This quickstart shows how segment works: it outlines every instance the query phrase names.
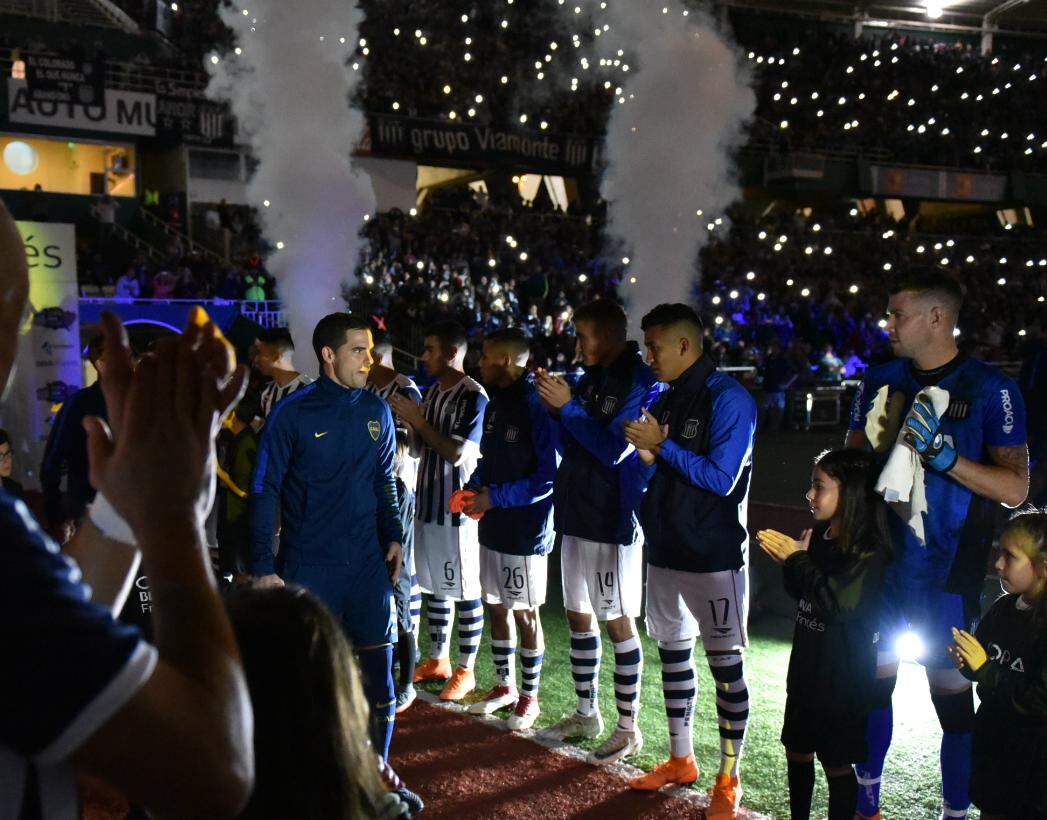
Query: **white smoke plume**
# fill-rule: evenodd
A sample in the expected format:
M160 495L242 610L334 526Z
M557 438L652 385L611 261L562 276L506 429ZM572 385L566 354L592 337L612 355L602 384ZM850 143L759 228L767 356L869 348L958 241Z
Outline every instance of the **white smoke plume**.
M742 139L742 130L757 104L749 77L734 48L707 17L692 10L686 13L677 0L656 2L609 1L606 19L609 27L600 45L626 49L636 57L620 96L612 107L605 148L608 166L600 190L609 205L608 234L623 241L629 261L620 290L626 300L632 334L639 334L639 319L654 305L664 302L689 302L696 276L697 252L709 237L708 227L740 194L729 153ZM716 230L727 231L727 219Z
M363 113L349 106L361 73L350 66L363 15L354 0L232 0L220 7L221 18L235 35L235 51L206 61L211 77L206 93L211 99L228 102L258 165L247 189L248 200L261 214L264 235L277 246L266 263L275 280L296 346L295 363L300 371L316 374L317 366L310 344L314 324L327 313L343 309L340 284L352 276L363 240L358 235L366 216L375 210L375 198L369 175L353 165L350 154L365 126Z

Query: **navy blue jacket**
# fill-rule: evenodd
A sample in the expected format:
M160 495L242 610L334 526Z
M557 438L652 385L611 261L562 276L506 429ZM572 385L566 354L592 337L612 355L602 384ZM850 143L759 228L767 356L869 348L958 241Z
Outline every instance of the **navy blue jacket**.
M543 406L535 388L526 378L520 378L504 389L491 388L491 398L485 409L483 432L480 446L482 457L467 485L472 488L488 487L493 506L479 522L479 543L498 552L516 555L547 555L553 547L554 533L552 524L553 482L559 460L556 450L557 426Z
M669 438L662 444L656 464L644 471L650 478L639 512L651 566L692 572L711 572L740 569L747 562L748 544L746 517L756 419L756 402L736 380L717 371L709 356L703 356L675 380L654 403L650 411L660 424L669 424Z
M90 386L77 391L62 407L56 417L45 447L40 473L46 516L50 525L67 520L77 520L82 517L87 505L94 499L96 490L90 485L86 433L82 426L84 418L94 415L108 421L107 408L99 380ZM64 503L61 488L62 474L67 476L66 491Z
M389 542L403 542L394 477L395 431L390 410L383 400L364 389L346 389L324 376L293 393L275 406L266 424L259 450L252 488L250 526L255 575L274 573L272 546L280 510L280 564L290 557L305 565L348 565L365 566L374 561L382 562Z
M561 534L603 543L633 544L636 534L636 510L643 491L644 472L635 467L636 451L624 438L623 423L641 417L641 408L649 405L663 388L641 358L636 344L630 342L623 354L607 368L597 367L586 368L585 374L574 389L574 398L561 408L559 416L562 461L554 483L555 529Z

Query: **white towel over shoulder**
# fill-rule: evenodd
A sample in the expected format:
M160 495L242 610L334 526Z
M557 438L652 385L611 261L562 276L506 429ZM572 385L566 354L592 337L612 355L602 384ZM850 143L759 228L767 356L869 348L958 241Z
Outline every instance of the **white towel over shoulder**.
M904 441L904 426L897 430L895 443L875 486L876 491L882 495L894 511L904 519L921 544L925 544L923 513L927 511L927 503L924 468L921 459L914 449ZM920 391L915 399L925 398L933 407L939 418L943 416L949 405L949 392L935 385ZM886 402L880 402L881 412L886 413Z

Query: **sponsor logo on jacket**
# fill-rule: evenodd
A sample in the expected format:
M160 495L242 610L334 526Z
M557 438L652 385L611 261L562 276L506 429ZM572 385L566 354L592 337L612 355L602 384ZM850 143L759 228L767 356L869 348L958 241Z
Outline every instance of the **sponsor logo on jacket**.
M809 630L816 632L824 632L826 628L825 622L818 620L814 615L812 603L803 598L799 600L796 620L797 624Z
M1013 655L1011 650L1005 649L996 643L991 642L985 647L989 662L994 662L1012 671L1024 673L1025 671L1022 657Z
M1015 419L1012 400L1008 389L1000 389L1001 406L1004 413L1004 423L1001 430L1007 435L1013 432Z

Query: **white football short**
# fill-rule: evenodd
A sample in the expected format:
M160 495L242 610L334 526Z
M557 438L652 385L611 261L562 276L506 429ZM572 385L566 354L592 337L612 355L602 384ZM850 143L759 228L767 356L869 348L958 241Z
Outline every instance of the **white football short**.
M547 555L515 555L503 553L481 545L480 552L480 575L484 603L498 604L510 609L534 609L545 603L547 584Z
M629 545L596 542L565 535L562 539L561 558L564 604L568 611L594 614L599 623L624 617L640 617L643 583L643 560L642 541Z
M707 573L680 571L648 565L646 590L647 594L646 621L648 634L655 640L666 642L688 640L701 636L705 651L736 651L747 646L748 588L748 568Z
M478 531L477 522L463 515L461 526L457 527L415 521L415 563L419 586L423 592L459 601L481 598Z

